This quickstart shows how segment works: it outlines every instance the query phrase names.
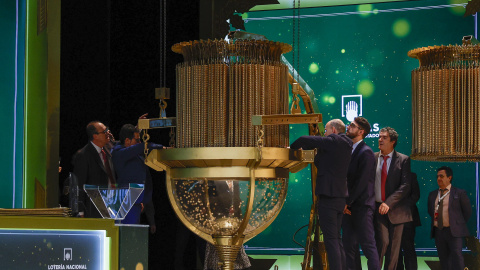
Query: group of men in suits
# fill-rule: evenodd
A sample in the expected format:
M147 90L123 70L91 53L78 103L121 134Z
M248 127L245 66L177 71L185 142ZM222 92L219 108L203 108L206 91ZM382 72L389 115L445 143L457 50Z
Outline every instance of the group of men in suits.
M122 222L126 224L138 224L140 221L140 214L144 208L146 214L147 220L150 226L150 230L153 234L155 230L154 212L152 200L152 181L148 167L145 165L143 157L144 151L144 145L140 144L140 132L135 126L128 124L121 127L120 134L120 142L113 142L113 137L108 128L102 123L98 121L92 121L87 125L86 129L89 142L81 149L76 153L73 159L74 169L74 173L78 180L78 186L80 187L79 198L79 216L84 217L101 218L100 214L86 194L83 189L84 184L100 186L112 186L133 183L144 184L144 191L141 195L128 214ZM151 143L148 144L149 149L163 149L162 145Z
M314 162L318 170L315 193L317 197L320 228L323 232L330 270L361 269L359 246L367 259L368 268L377 270L382 268L390 270L405 269L417 269L417 259L414 246L415 228L421 224L416 204L420 196L416 175L410 171L410 157L395 151L398 140L398 134L393 128L387 127L380 130L378 144L379 152L375 153L363 140L369 133L371 128L367 120L362 117L357 117L349 124L347 132L343 122L339 119L330 120L326 126L325 137L313 136L302 136L291 145L291 149L318 149ZM450 190L454 197L449 201L449 193L440 194L440 191L433 191L428 198L429 214L434 218L432 222L432 238L434 235L443 269L463 270L463 259L461 255L462 237L468 235L466 224L471 212L471 207L465 191L450 187L445 179L451 179L452 173L448 167L440 167L437 179L440 188ZM439 226L437 221L439 201L449 205L443 207L443 219L451 219L452 223L445 222Z

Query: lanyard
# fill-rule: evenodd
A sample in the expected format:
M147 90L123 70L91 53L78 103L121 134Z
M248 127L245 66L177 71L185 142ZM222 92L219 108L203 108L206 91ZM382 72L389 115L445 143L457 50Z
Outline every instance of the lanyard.
M440 194L441 194L439 191L438 195L439 199L437 205L435 209L435 212L438 212L438 210L440 203L443 203L443 199L450 193L450 190L442 196L440 198Z

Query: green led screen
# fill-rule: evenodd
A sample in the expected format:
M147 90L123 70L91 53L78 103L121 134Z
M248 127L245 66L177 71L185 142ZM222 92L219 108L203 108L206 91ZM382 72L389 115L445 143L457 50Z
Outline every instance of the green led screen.
M3 62L0 66L0 122L8 133L4 141L2 154L0 156L0 208L18 208L22 207L23 182L23 142L24 128L23 124L24 116L24 103L25 45L25 1L17 1L0 1L0 34L1 38L0 47L0 58Z
M295 33L300 33L299 42L294 40L300 51L293 60L292 51L285 56L315 93L315 100L323 117L324 123L338 117L348 124L350 115L359 115L368 119L373 129L370 138L365 139L375 152L378 151L376 135L381 127L390 126L396 129L400 136L396 150L407 155L411 153L411 71L419 66L418 60L407 57L408 50L420 47L437 45L460 44L463 36L475 34L475 17L463 18L464 8L460 1L415 1L333 7L312 8L300 10L300 29L296 28ZM310 169L305 169L298 173L290 175L288 195L283 209L273 224L258 236L247 243L250 251L254 247L265 247L275 253L280 253L279 249L285 249L287 254L304 253L291 239L295 231L308 222L311 203ZM476 170L475 163L439 163L419 161L412 161L412 171L417 173L422 196L417 204L420 211L422 226L417 228L416 242L417 252L434 250L434 241L430 239L430 219L427 213L427 197L429 192L438 188L436 181L436 168L446 164L454 170L453 186L468 190L474 213L478 212L475 206L476 194ZM278 10L276 11L259 11L243 14L246 31L264 35L270 40L293 44L293 31L292 10ZM306 126L296 126L290 125L290 141L308 133ZM476 213L469 220L470 233L476 236ZM306 227L296 237L298 242L305 243ZM352 101L356 106L346 106ZM442 114L442 108L438 108L438 113Z

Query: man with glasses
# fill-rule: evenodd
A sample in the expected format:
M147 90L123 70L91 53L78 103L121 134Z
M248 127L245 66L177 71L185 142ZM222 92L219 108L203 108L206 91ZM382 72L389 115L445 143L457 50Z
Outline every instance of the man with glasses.
M139 224L142 208L145 211L150 228L151 234L156 231L154 216L154 209L152 199L153 188L152 183L152 178L149 169L145 164L144 157L144 144L141 143L140 132L136 127L130 124L126 124L122 126L119 136L121 142L113 147L112 154L112 158L118 178L117 181L119 185L133 183L144 184L144 191L140 196L132 207L130 211L122 222L124 224ZM157 149L164 149L162 145L149 142L148 145L148 150Z
M345 255L341 238L341 228L343 213L348 195L347 184L347 172L350 161L352 148L352 140L346 136L344 123L339 119L335 119L328 122L325 127L326 127L325 137L315 136L302 136L290 145L292 149L300 149L309 150L317 148L318 150L314 160L314 163L318 170L316 182L316 188L315 193L317 197L317 202L319 217L319 223L323 234L330 270L343 270L345 266Z
M89 142L81 149L77 152L73 159L74 169L74 173L77 178L80 191L79 194L79 216L88 217L100 218L102 217L85 193L83 187L84 184L101 186L112 185L116 183L116 180L111 159L111 154L105 147L109 140L108 134L109 130L104 124L98 121L92 121L87 125L86 129Z
M374 151L362 140L369 134L371 127L367 119L360 117L356 117L349 125L346 135L353 140L352 153L347 175L347 181L349 197L347 196L342 226L343 232L343 244L345 252L347 269L349 270L362 269L359 252L359 244L365 256L368 260L368 270L376 270L380 269L379 260L375 240L375 236L373 223L373 219L375 208L375 193L374 189L375 179L375 162Z

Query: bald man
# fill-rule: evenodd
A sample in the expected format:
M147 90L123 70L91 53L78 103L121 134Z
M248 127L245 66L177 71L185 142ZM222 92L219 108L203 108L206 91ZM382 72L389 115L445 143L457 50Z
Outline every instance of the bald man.
M326 124L325 137L315 136L302 136L290 145L292 149L302 149L307 150L318 149L317 155L315 156L314 163L317 168L316 188L315 193L317 197L317 205L319 216L319 222L322 231L328 258L330 270L342 270L345 266L345 255L341 238L341 228L343 213L348 195L347 184L347 174L351 157L353 141L345 134L345 124L339 119L335 119L330 121Z

